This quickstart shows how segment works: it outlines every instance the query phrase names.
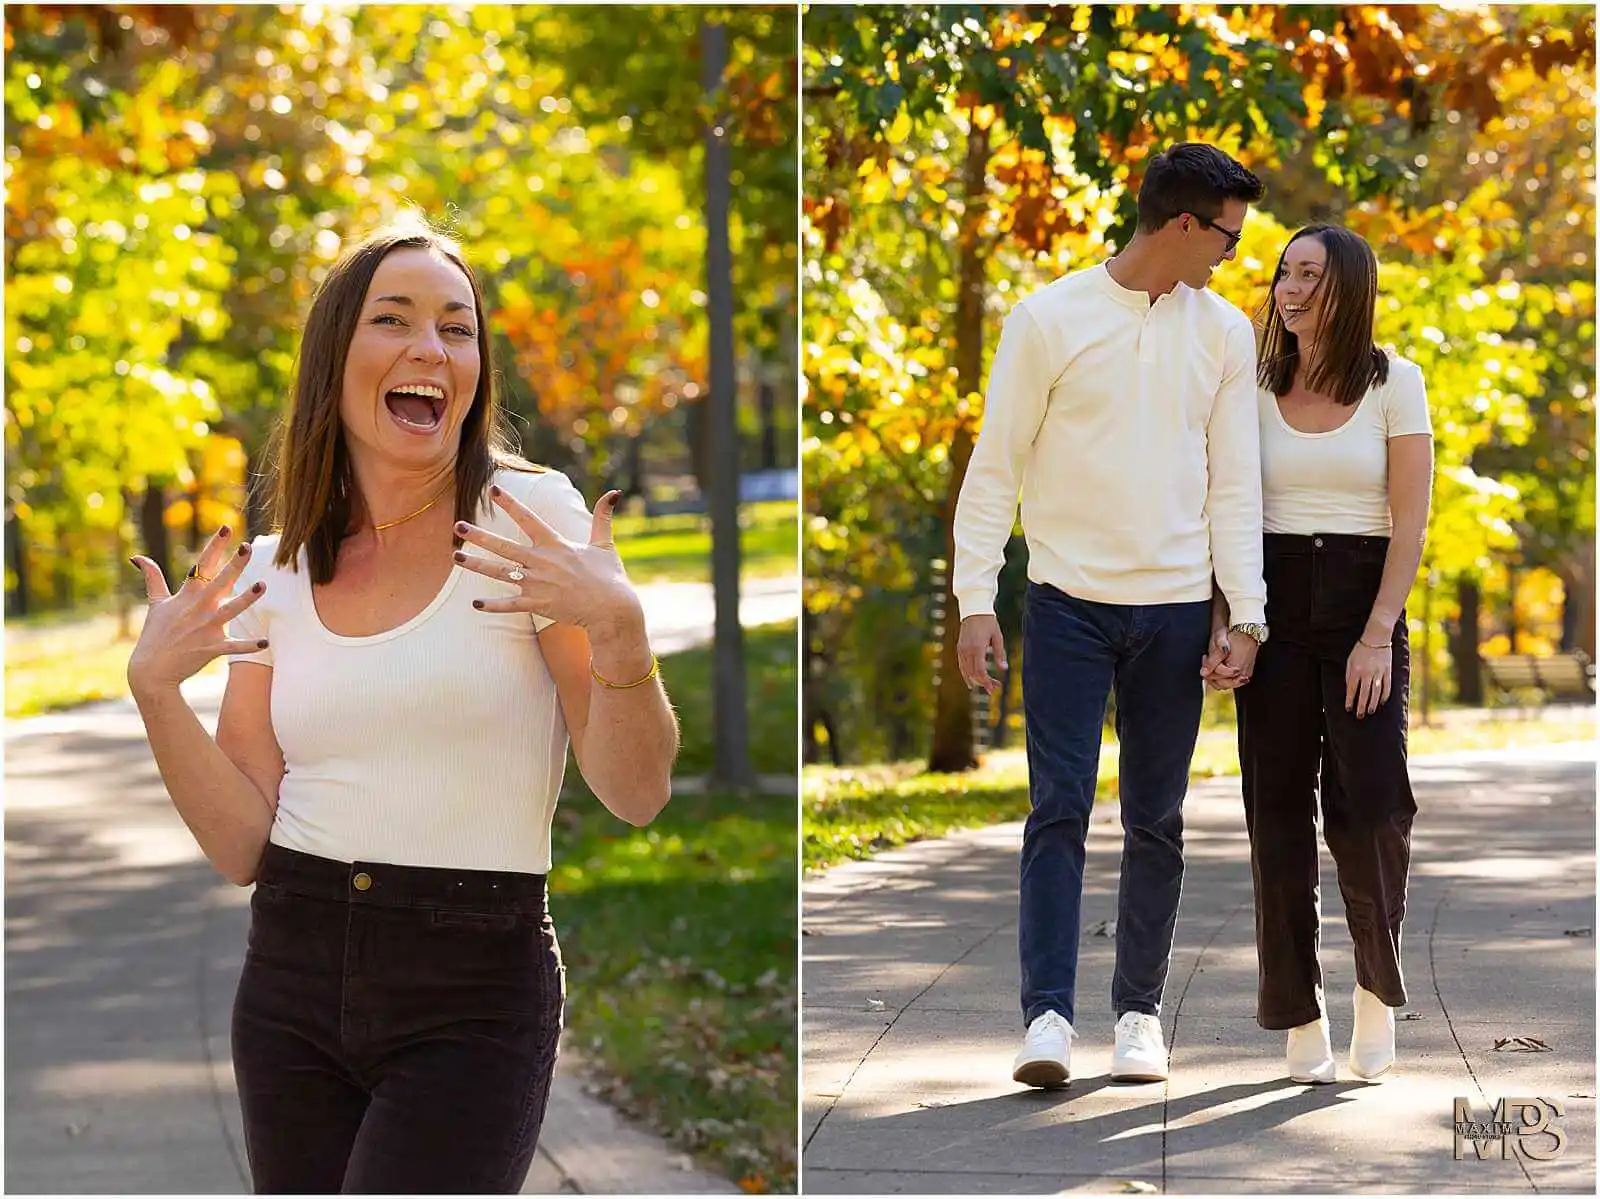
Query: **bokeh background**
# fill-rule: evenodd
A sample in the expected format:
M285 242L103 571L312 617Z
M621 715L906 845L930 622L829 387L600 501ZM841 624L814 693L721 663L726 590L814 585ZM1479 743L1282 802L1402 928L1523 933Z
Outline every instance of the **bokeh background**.
M796 594L797 14L793 8L312 5L230 7L11 5L5 11L5 713L12 721L124 695L124 667L144 609L129 554L149 554L176 577L220 524L267 531L254 480L289 388L301 323L316 285L347 243L390 221L424 219L458 236L484 282L506 405L526 455L569 473L591 503L610 485L629 493L617 536L632 577L658 597L709 595L714 547L708 510L717 479L740 479L740 567L718 587ZM557 820L553 885L571 979L570 1034L602 1093L750 1191L793 1185L796 1070L794 810L795 606L717 642L729 655L688 647L663 663L686 733L681 773L718 776L680 795L651 829L633 831L603 812L575 779ZM22 817L7 820L9 944L18 948L98 935L89 913L64 926L48 851ZM732 297L732 454L714 459L707 203L717 185L727 197ZM8 953L7 994L50 994L50 960ZM26 1107L39 1082L13 1055L7 1106ZM709 91L702 78L709 26L717 26L727 63ZM707 170L706 127L714 115L725 133L727 172ZM100 876L147 893L154 878L106 858ZM738 710L711 718L718 686L739 683ZM734 724L739 760L722 770ZM757 794L761 778L781 780L777 796ZM30 1009L8 998L8 1026Z
M1026 549L1019 534L1010 544L997 607L1013 667L997 702L965 688L953 658L957 614L947 586L950 519L983 410L983 385L1003 314L1021 293L1110 256L1133 232L1136 190L1149 157L1178 140L1213 141L1260 174L1269 190L1213 287L1252 315L1262 308L1279 251L1298 226L1342 221L1372 242L1381 263L1377 339L1422 366L1436 430L1437 473L1429 547L1408 607L1413 642L1413 751L1592 731L1592 708L1531 720L1530 704L1593 697L1583 672L1594 656L1594 12L1581 6L1032 6L812 7L804 22L803 640L806 863L818 866L958 825L1017 818L1026 812L1018 670ZM1213 695L1195 766L1198 773L1236 771L1231 699ZM1507 655L1529 655L1566 686L1531 688L1527 664ZM1108 729L1101 788L1115 790L1115 745Z

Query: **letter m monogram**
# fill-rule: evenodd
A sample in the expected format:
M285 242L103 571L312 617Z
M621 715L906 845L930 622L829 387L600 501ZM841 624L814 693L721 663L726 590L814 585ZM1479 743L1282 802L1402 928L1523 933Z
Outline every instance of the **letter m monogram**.
M1504 1159L1507 1155L1506 1138L1502 1136L1474 1136L1470 1134L1495 1132L1503 1128L1507 1113L1507 1102L1503 1099L1488 1113L1487 1121L1477 1121L1466 1098L1453 1099L1454 1143L1454 1160L1464 1160L1465 1145L1471 1143L1478 1160L1486 1160L1492 1155Z

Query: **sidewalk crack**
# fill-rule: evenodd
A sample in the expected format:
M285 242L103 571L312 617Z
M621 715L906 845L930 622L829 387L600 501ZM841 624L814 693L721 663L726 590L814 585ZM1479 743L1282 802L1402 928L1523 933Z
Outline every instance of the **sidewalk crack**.
M1251 900L1240 901L1216 927L1199 949L1173 1009L1172 1043L1169 1047L1169 1064L1168 1077L1163 1086L1161 1149L1161 1193L1168 1193L1168 1125L1170 1114L1171 1084L1171 1058L1179 1043L1178 1035L1183 1003L1205 955L1222 932L1247 905Z
M1001 931L1013 923L1013 919L1008 918L981 936L955 959L942 968L931 981L897 1011L854 1066L806 1140L802 1150L802 1156L814 1140L866 1061L897 1023L900 1017L942 980L949 971L964 961Z
M1484 1103L1488 1105L1490 1101L1485 1089L1477 1075L1454 1026L1440 989L1435 956L1435 937L1440 921L1440 916L1453 890L1453 884L1446 884L1435 906L1428 934L1428 959L1432 989L1449 1031L1473 1084ZM1534 1194L1539 1192L1540 1188L1531 1175L1526 1162L1519 1153L1514 1158Z

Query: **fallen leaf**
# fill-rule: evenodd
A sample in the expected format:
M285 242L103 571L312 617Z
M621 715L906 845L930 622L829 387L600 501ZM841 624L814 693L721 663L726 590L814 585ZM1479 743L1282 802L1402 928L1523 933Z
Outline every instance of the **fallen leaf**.
M1552 1052L1551 1047L1541 1039L1530 1037L1498 1037L1493 1048L1497 1051L1524 1052Z
M1104 920L1091 927L1088 935L1111 938L1115 937L1115 920Z
M1593 936L1593 929L1590 927L1580 927L1564 930L1563 935L1576 938Z
M1139 1180L1129 1180L1123 1182L1120 1188L1121 1193L1146 1194L1152 1194L1157 1193L1158 1189L1155 1185Z
M877 999L867 999L867 1010L872 1011L882 1011L886 1009L886 1005L884 1001Z
M1407 1011L1399 1018L1404 1021L1416 1021L1424 1018L1423 1013L1412 1011Z
M939 1100L920 1100L915 1102L914 1106L923 1109L933 1109L942 1108L950 1105L949 1101Z

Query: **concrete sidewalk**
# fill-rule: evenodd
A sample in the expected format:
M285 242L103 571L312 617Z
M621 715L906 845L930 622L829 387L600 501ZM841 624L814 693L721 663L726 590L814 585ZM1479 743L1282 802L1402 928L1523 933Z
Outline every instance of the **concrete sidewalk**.
M1162 1020L1173 1056L1168 1084L1112 1085L1110 983L1121 831L1115 804L1098 809L1089 842L1073 1084L1063 1092L1027 1091L1008 1076L1022 1030L1017 1004L1016 877L1020 822L924 842L806 880L803 984L804 1188L808 1193L1278 1192L1593 1193L1595 1188L1595 745L1583 744L1413 761L1419 805L1404 956L1410 999L1398 1027L1399 1065L1378 1085L1345 1080L1353 969L1340 896L1324 850L1324 974L1342 1080L1322 1088L1290 1084L1282 1064L1283 1036L1254 1024L1256 966L1247 844L1236 778L1197 785L1186 802L1188 872ZM1465 1099L1478 1120L1506 1096L1557 1099L1568 1144L1557 1161L1479 1159L1470 1142L1454 1159L1453 1099ZM1547 1135L1529 1139L1536 1153L1554 1144Z
M246 941L249 893L222 882L205 861L165 795L133 704L125 699L6 724L5 1187L6 1193L237 1194L249 1192L229 1049L230 1010ZM555 1081L538 1153L522 1193L661 1194L738 1193L734 1183L696 1168L688 1156L626 1120L584 1090L580 1062L564 1053ZM659 584L642 588L653 642L661 654L701 644L710 637L710 586ZM748 625L795 618L799 608L797 579L747 582L740 614ZM183 688L205 724L213 727L224 679L201 676Z

